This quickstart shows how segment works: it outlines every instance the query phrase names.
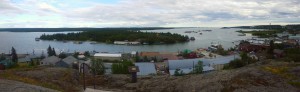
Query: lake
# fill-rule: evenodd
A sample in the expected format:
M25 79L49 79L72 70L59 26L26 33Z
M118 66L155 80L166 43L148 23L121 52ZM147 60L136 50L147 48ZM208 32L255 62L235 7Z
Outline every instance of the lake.
M218 43L222 44L224 48L234 47L234 44L238 44L238 42L234 42L245 39L252 38L252 35L240 36L237 35L240 33L234 32L242 29L230 29L210 28L206 28L202 27L200 28L179 28L173 29L151 30L142 30L149 32L165 32L178 33L184 35L188 35L189 37L193 37L197 40L184 43L180 43L164 45L139 45L135 46L125 45L118 45L102 43L94 44L89 44L92 42L83 42L83 44L74 44L73 41L64 42L60 41L35 41L35 38L43 34L67 33L69 32L0 32L0 53L9 53L12 46L16 49L17 53L22 54L31 53L35 52L36 53L48 52L46 50L48 47L50 45L56 49L56 52L65 51L63 52L86 51L93 51L115 53L125 52L138 51L148 51L171 52L175 52L186 49L196 50L198 48L206 48L212 44L210 43ZM211 32L201 31L202 35L199 34L199 30L212 30ZM198 33L185 33L185 31L197 31Z

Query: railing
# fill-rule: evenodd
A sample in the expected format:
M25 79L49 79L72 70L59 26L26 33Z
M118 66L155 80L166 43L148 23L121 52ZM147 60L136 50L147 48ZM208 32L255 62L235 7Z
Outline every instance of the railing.
M85 66L89 69L87 70L92 70L93 71L94 82L93 80L94 84L93 82L94 86L94 89L96 89L95 82L95 77L96 73L95 72L95 68L94 71L92 69L88 64L84 63L80 64L80 74L82 70L83 76L83 83L84 81L83 86L85 91L86 90L85 77Z

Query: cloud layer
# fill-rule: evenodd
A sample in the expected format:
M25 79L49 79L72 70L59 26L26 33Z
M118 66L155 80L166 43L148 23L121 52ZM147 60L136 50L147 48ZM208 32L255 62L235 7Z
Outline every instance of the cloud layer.
M130 27L151 26L192 27L190 26L200 27L229 26L250 25L267 24L271 22L274 24L281 24L300 23L300 0L121 0L110 3L105 3L100 1L72 0L73 1L65 0L0 0L0 27Z

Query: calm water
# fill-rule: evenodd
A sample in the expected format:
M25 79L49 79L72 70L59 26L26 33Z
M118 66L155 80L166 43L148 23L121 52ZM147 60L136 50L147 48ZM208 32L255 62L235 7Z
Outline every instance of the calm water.
M178 33L183 35L187 35L190 37L195 37L197 40L184 43L180 43L168 45L143 45L135 46L119 45L107 44L103 43L95 44L90 44L90 42L85 42L82 44L75 44L71 41L65 43L60 41L35 41L35 38L45 33L45 34L64 33L68 32L0 32L0 53L9 53L12 46L17 50L17 53L23 54L28 53L32 53L34 49L36 53L41 53L43 50L46 54L46 48L50 45L56 49L56 52L62 51L66 52L83 51L92 51L94 50L100 52L105 52L116 53L120 52L143 51L149 51L172 52L176 52L179 50L189 49L194 50L198 48L206 48L210 46L211 42L218 43L222 44L224 48L228 48L233 46L232 42L244 39L251 38L251 35L243 36L237 36L240 33L234 32L241 29L230 29L210 28L176 28L178 29L156 30L150 30L153 32L165 32ZM210 32L201 31L202 35L199 35L199 33L183 33L186 31L191 31L208 30L214 30Z

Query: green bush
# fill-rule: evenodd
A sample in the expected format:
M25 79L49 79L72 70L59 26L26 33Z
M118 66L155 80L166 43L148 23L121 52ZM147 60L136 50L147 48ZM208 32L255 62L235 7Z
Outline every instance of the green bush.
M177 68L174 72L174 76L183 76L184 74L182 70L178 69Z
M115 74L129 74L128 67L130 66L134 66L134 64L130 61L123 61L119 63L113 63L112 66L112 73Z
M97 59L92 59L91 66L93 72L94 70L95 74L100 75L105 74L105 69L104 65L102 61L98 59L96 60Z

